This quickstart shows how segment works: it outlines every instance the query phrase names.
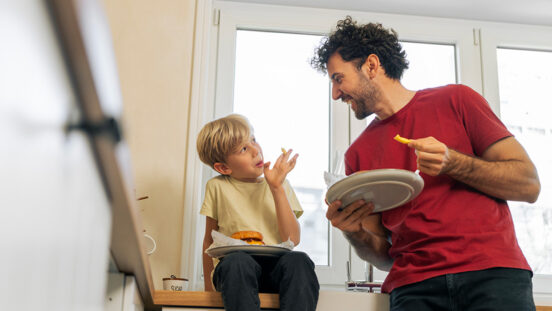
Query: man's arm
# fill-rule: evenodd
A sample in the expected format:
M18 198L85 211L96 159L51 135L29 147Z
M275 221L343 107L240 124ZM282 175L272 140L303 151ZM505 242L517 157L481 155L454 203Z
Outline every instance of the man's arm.
M387 239L388 234L381 224L381 214L371 214L374 208L373 203L366 203L362 200L353 203L340 211L341 201L336 201L330 204L327 211L326 216L333 226L343 231L344 235L355 249L359 257L371 263L379 269L387 271L391 268L393 261L388 254L389 249L391 246Z
M411 140L408 146L414 148L418 157L418 169L422 172L432 176L445 174L482 192L494 197L506 200L524 201L532 203L537 200L540 190L540 184L536 168L523 148L515 138L509 136L490 145L480 158L469 156L449 148L444 144L432 137Z

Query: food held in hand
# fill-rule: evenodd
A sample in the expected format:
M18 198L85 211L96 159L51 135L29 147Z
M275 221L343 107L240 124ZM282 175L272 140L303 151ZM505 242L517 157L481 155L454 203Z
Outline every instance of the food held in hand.
M264 245L266 244L262 241L263 237L261 233L256 231L240 231L231 235L231 238L242 240L248 243L248 244L257 245Z
M401 143L406 144L410 143L411 140L406 138L401 137L398 133L397 135L393 138L397 141Z
M286 155L287 152L285 148L281 147L281 150L284 155Z

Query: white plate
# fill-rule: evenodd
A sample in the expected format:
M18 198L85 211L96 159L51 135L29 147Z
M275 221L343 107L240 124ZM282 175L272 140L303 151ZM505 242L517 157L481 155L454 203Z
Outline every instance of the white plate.
M263 256L280 256L287 252L290 252L291 250L287 248L278 246L256 245L234 245L232 246L224 246L216 247L206 250L206 252L209 256L217 258L222 257L232 252L241 251L252 255Z
M330 203L337 200L341 201L344 207L360 199L364 199L367 202L373 202L375 206L374 212L379 212L391 209L395 207L400 206L410 201L420 194L424 186L424 181L419 175L410 171L399 169L376 169L378 170L363 171L353 174L333 184L328 190L326 196L326 200Z

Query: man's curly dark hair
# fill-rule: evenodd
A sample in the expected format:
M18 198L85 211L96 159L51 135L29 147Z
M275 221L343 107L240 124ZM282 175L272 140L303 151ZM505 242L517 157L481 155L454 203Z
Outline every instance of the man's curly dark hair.
M327 64L330 57L337 51L345 61L354 61L357 68L360 69L369 55L373 54L377 55L384 69L387 76L392 79L400 80L405 69L409 68L406 58L406 54L398 40L398 34L392 29L386 29L379 23L370 23L363 25L357 25L357 22L353 20L351 16L348 16L343 20L338 21L335 31L321 41L321 45L315 51L315 55L311 60L311 66L321 72L327 73Z

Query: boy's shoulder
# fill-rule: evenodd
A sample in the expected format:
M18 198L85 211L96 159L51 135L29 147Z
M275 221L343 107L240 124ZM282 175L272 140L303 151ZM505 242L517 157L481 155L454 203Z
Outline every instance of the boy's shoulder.
M212 178L207 181L207 187L214 187L222 185L227 184L230 182L229 179L229 177L225 175L219 175Z
M207 181L207 186L228 185L233 185L239 187L254 188L268 186L267 181L263 178L260 179L259 182L248 182L240 181L231 177L227 175L219 175L212 178ZM284 184L289 187L289 182L285 179Z

